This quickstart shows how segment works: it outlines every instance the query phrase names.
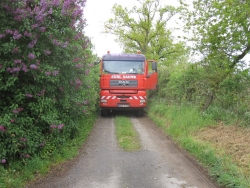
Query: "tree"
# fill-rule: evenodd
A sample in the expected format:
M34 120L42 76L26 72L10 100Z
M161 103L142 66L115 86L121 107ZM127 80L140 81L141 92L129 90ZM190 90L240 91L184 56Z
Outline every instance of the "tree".
M207 74L203 76L208 80L208 103L205 104L204 109L206 109L211 103L215 97L215 95L221 82L234 72L237 67L244 65L245 61L244 58L250 51L250 21L249 17L250 7L250 2L245 0L241 1L235 0L193 0L193 9L185 11L184 14L187 21L186 28L189 32L193 31L190 40L193 42L195 51L200 53L202 60L199 64L206 70ZM185 1L181 1L183 6Z
M176 15L179 10L172 6L166 6L168 5L161 6L160 0L140 0L139 3L140 7L135 6L130 10L124 8L120 5L115 4L112 9L114 17L105 22L104 29L104 33L108 33L117 36L117 40L123 48L126 53L132 52L133 53L139 50L140 51L147 56L147 58L159 60L168 60L170 61L177 60L179 56L183 55L185 51L184 45L180 42L174 43L173 37L171 35L171 31L166 28L169 20L175 15ZM170 58L174 56L177 58Z

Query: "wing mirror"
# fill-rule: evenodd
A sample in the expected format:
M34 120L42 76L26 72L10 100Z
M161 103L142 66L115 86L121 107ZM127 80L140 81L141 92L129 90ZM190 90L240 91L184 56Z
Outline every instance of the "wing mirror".
M156 73L157 71L157 63L156 62L152 62L152 71L153 69Z

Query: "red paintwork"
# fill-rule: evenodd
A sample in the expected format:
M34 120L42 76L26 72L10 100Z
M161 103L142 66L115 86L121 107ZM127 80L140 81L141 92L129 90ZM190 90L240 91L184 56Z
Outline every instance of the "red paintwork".
M152 90L157 89L158 75L156 71L149 71L149 62L145 61L144 64L144 74L113 74L103 73L103 59L101 59L100 64L100 105L101 109L142 109L146 107L147 103L147 90ZM126 81L131 82L136 82L137 79L137 86L128 86L123 85L111 86L110 83L111 81L116 82L122 82L126 83ZM109 56L113 54L108 53Z

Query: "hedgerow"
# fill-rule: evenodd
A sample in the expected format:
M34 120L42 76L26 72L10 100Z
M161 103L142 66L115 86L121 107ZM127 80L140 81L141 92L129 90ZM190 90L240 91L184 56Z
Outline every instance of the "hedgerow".
M60 146L64 142L73 137L77 134L77 122L80 117L87 116L95 110L95 103L98 96L96 90L96 86L91 84L95 78L91 73L93 55L91 50L92 46L89 38L83 34L83 30L86 25L86 21L83 17L83 9L86 0L66 0L62 1L58 0L2 0L0 5L0 100L0 163L5 166L15 160L27 160L40 153L46 145Z

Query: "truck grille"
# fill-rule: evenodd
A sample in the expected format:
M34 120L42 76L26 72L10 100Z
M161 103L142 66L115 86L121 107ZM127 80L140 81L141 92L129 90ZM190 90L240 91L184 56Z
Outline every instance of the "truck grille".
M130 87L137 87L138 85L138 80L110 80L110 84L111 88L113 86Z

